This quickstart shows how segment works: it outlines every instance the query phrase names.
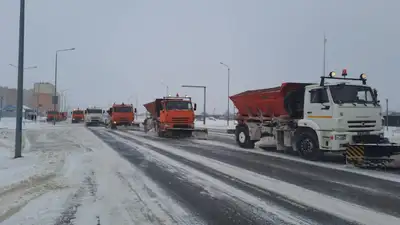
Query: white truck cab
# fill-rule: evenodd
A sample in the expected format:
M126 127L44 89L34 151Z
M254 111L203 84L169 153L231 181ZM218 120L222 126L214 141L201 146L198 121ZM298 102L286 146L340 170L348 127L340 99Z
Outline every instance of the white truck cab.
M381 107L377 98L377 91L366 85L366 78L365 74L361 74L359 79L345 78L347 74L345 69L343 73L344 78L336 78L333 71L327 79L335 79L340 81L335 83L325 83L325 80L322 76L320 85L310 85L305 87L304 105L303 118L297 121L298 127L308 128L313 130L317 137L320 150L325 151L345 151L347 145L361 142L368 143L378 143L383 137L383 128ZM357 80L358 84L348 82L353 80ZM361 85L359 81L362 81Z
M104 124L104 118L103 113L104 115L104 110L100 108L92 107L88 108L84 111L84 122L86 126L93 125L97 125Z

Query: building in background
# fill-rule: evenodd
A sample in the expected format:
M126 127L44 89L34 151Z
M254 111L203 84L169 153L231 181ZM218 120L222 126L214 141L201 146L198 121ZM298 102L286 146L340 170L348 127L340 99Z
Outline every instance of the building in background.
M25 107L33 109L34 111L38 110L39 114L44 116L47 110L53 110L54 107L52 103L52 98L54 91L54 85L50 83L46 82L34 83L33 89L28 90L24 89L23 94L23 104ZM8 107L10 109L16 106L17 100L17 88L0 87L0 98L2 99L0 108ZM5 113L5 115L13 116L16 113L11 113L12 110L8 110L11 112L9 114ZM59 105L56 105L56 109L59 110Z
M33 92L31 96L31 107L38 110L40 116L41 114L43 117L48 110L53 110L54 108L52 101L52 97L54 93L54 89L55 89L54 85L48 82L38 82L40 83L35 83L33 88ZM57 104L55 109L59 110L59 104ZM60 96L58 92L57 94L59 96ZM60 97L58 97L59 99L60 101Z

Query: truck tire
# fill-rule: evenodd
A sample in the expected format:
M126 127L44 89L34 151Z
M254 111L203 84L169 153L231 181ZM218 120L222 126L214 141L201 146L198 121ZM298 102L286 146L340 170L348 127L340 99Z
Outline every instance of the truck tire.
M248 128L244 126L238 126L235 131L236 141L240 147L245 148L250 148L248 149L254 148L255 144L255 141L250 140L249 131L248 133Z
M296 146L299 153L303 158L308 160L315 161L319 160L322 158L323 154L320 149L319 146L318 140L316 136L313 132L306 130L299 133L299 134L296 141Z

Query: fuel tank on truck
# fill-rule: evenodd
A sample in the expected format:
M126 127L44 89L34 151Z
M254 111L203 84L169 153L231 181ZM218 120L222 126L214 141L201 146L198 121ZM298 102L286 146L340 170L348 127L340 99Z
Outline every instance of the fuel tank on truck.
M304 103L304 90L306 85L311 85L311 83L282 83L281 86L265 89L249 90L229 97L237 109L238 113L241 117L261 116L266 117L273 117L286 116L295 117L301 114L302 116L302 110Z

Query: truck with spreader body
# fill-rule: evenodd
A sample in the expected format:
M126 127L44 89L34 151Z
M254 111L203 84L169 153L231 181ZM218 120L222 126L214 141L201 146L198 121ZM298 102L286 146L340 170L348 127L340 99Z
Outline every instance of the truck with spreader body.
M231 96L230 99L238 110L236 118L238 124L235 128L235 139L239 146L245 148L254 148L255 143L259 141L264 137L272 137L278 151L290 152L294 151L304 158L311 160L319 160L326 152L343 154L348 162L358 166L374 166L385 165L392 160L391 156L400 153L399 146L388 141L384 136L382 120L382 113L377 91L366 84L366 74L361 74L359 78L347 78L347 71L343 70L342 77L336 77L336 73L332 72L327 76L321 77L320 83L284 83L280 86L268 89L250 90ZM328 84L327 80L336 82Z
M143 123L145 132L153 130L161 137L190 137L194 136L200 139L207 139L208 132L206 128L195 128L195 116L194 112L196 109L196 103L193 104L191 98L187 96L183 97L179 97L179 94L175 97L167 96L169 97L158 98L151 102L144 104L144 106L150 114L150 117L146 118Z

